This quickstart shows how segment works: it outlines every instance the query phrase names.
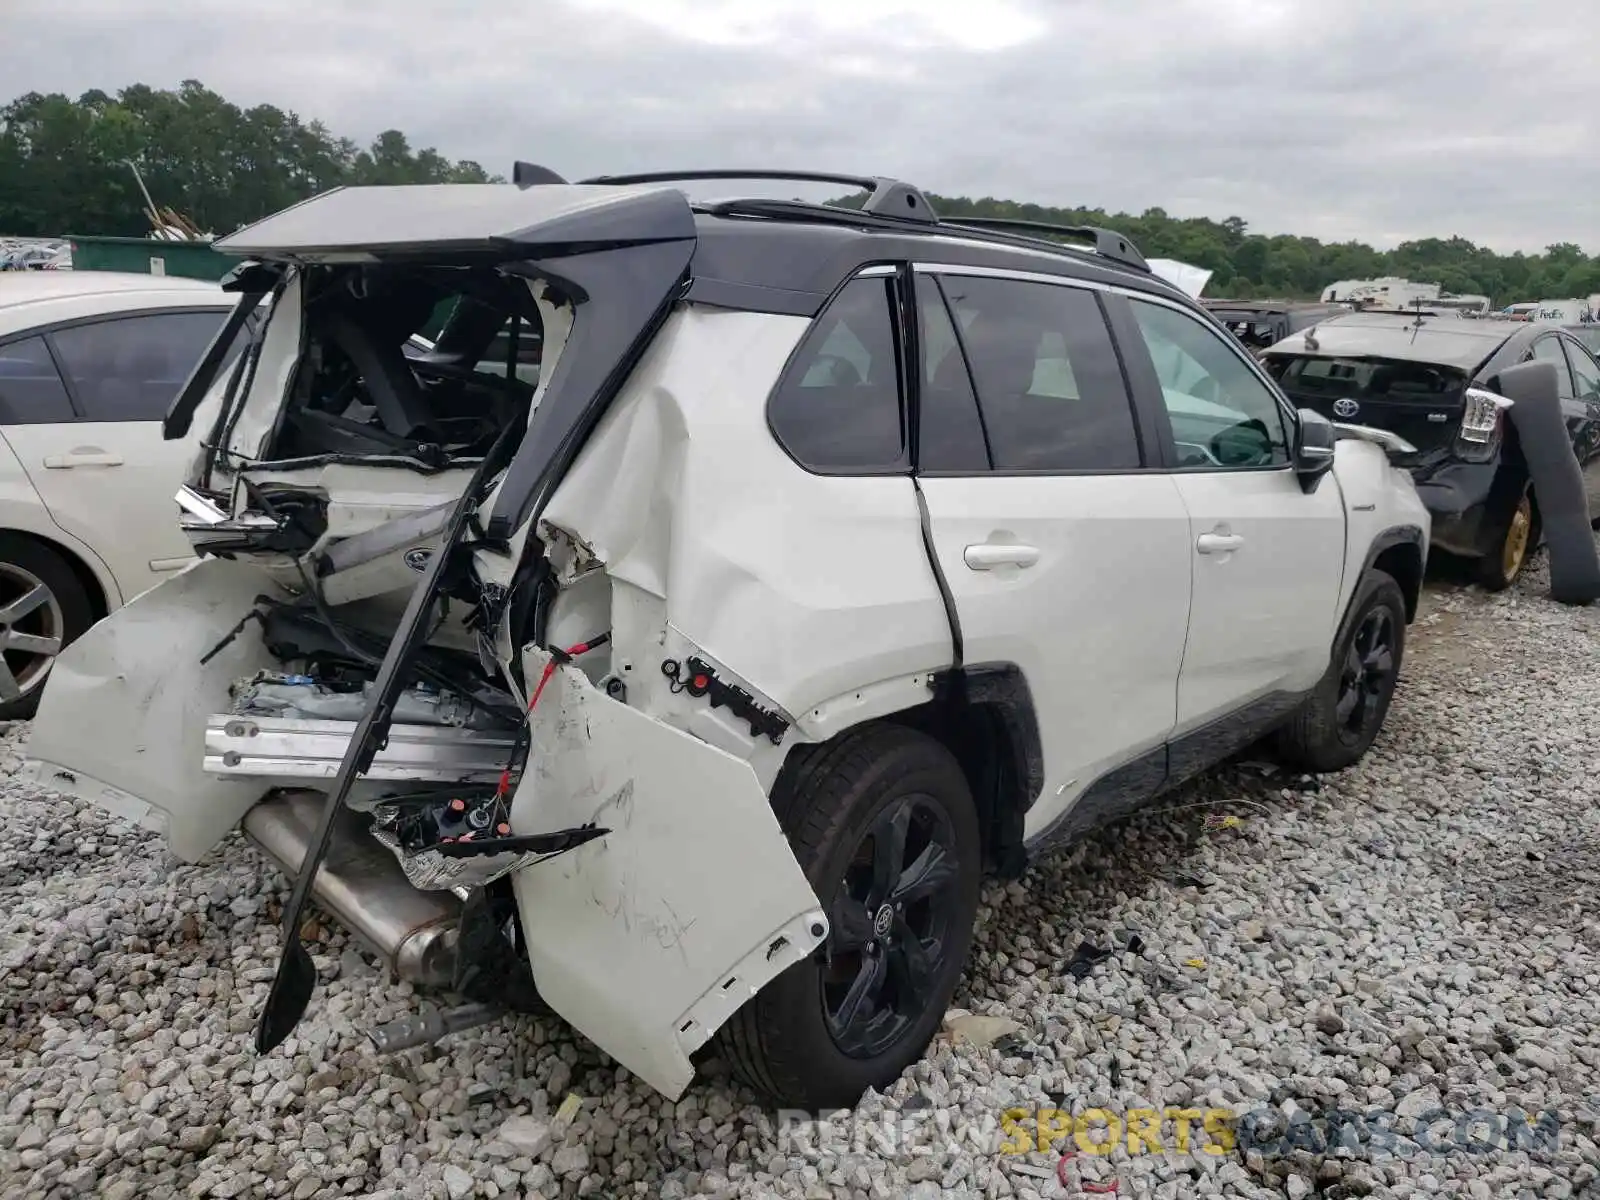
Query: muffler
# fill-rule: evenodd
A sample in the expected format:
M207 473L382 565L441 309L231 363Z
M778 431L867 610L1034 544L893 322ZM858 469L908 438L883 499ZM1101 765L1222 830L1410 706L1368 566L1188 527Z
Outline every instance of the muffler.
M392 853L369 835L365 827L367 817L344 808L337 818L327 852L311 885L311 898L380 958L397 977L420 987L449 988L454 976L460 904L451 892L417 890L410 884ZM287 788L269 795L247 813L241 823L245 835L292 879L297 874L313 837L325 797L320 791Z

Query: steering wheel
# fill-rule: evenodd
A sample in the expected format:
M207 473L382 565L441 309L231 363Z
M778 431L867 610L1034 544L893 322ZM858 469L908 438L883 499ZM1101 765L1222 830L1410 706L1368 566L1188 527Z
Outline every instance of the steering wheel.
M1224 466L1263 466L1271 463L1273 450L1271 434L1265 423L1258 418L1248 418L1216 433L1210 440L1209 447L1213 459Z

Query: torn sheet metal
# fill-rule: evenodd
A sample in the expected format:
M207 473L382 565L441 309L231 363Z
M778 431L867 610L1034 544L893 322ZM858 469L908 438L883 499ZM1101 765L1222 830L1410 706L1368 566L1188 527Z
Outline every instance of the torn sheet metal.
M252 622L211 658L205 658L253 606L258 595L274 591L253 564L205 558L148 591L90 629L57 657L30 732L28 769L44 786L74 794L163 836L173 854L194 863L219 843L263 793L260 780L218 779L203 768L208 716L227 706L230 682L274 663Z
M543 998L567 1021L657 1090L675 1099L694 1077L689 1055L768 981L811 954L827 935L827 921L749 764L605 695L575 665L557 668L531 717L530 765L514 794L510 824L517 835L595 824L610 830L604 837L511 876L531 965ZM550 658L543 650L524 654L525 678L539 678Z

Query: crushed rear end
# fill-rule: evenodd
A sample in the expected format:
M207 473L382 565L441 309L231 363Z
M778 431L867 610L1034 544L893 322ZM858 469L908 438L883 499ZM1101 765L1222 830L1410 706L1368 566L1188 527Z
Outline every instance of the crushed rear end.
M736 741L698 736L649 708L651 689L617 687L630 646L673 647L664 605L614 583L586 528L585 506L565 503L559 525L542 518L636 365L680 313L696 239L694 213L675 189L547 184L342 189L305 202L217 244L244 260L229 282L243 309L271 301L249 349L225 373L208 355L168 414L168 436L182 436L196 411L218 409L174 513L202 560L100 623L59 657L29 742L36 777L162 834L173 853L196 862L239 828L401 977L495 1012L544 1002L651 1085L676 1097L692 1078L690 1055L755 991L821 943L827 922L769 807L764 783ZM283 1020L264 1019L258 1046L281 1040ZM578 494L603 508L591 469Z
M1493 526L1494 509L1501 498L1499 468L1508 443L1507 401L1475 385L1483 366L1505 341L1506 332L1453 314L1417 316L1363 313L1333 319L1280 342L1265 354L1264 363L1294 403L1341 423L1383 431L1399 440L1390 447L1391 459L1411 472L1420 497L1432 515L1436 545L1454 553L1473 556L1483 553L1484 530Z

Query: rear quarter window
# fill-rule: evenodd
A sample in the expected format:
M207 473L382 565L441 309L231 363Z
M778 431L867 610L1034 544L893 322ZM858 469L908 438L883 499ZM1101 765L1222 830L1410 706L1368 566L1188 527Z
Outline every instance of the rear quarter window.
M862 277L849 282L821 314L801 342L769 403L768 418L774 437L799 464L817 473L887 473L905 469L907 461L899 333L892 298L896 282L893 277Z
M75 415L67 392L45 340L40 336L29 336L0 346L0 425L40 424L72 421Z

